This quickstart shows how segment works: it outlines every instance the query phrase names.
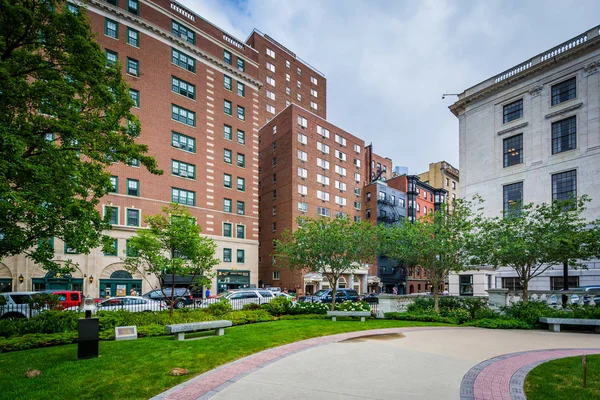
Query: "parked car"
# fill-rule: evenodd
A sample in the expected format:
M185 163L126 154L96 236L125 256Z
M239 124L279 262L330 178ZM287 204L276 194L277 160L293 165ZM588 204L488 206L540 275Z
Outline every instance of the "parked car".
M238 310L242 309L244 305L252 303L259 304L269 303L275 296L274 292L264 289L237 289L227 291L220 294L215 297L204 300L197 305L202 308L207 307L211 304L217 303L223 299L229 300L234 310Z
M63 310L70 307L78 306L81 304L82 298L81 292L76 291L54 290L48 290L43 292L49 294L53 295L58 296L60 309Z
M179 309L183 308L194 303L194 299L190 291L186 288L175 288L174 303L174 308ZM158 289L147 293L142 296L142 297L153 300L160 301L170 304L171 299L173 291L172 288L165 288L162 290Z
M379 298L377 293L369 293L367 294L362 296L362 300L365 301L370 304L378 304L379 302Z
M101 302L95 304L96 308L96 311L115 311L122 310L134 312L140 312L161 311L167 309L167 303L137 296L123 296L121 297L112 297ZM79 311L79 307L72 307L65 309L71 311Z
M37 315L41 309L31 305L32 296L38 292L8 292L6 293L0 293L1 296L0 301L0 319L5 319L28 318Z
M594 292L594 296L593 299L597 306L600 305L600 285L592 285L590 286L586 286L570 289L571 290L575 291ZM586 305L590 303L591 299L591 295L583 295L583 304ZM580 299L576 294L571 297L572 304L578 304Z
M332 302L332 289L321 289L313 295L309 295L305 296L299 298L298 301L303 302L317 302L328 303ZM336 296L336 303L340 303L346 301L358 302L360 298L356 290L343 288L337 289Z

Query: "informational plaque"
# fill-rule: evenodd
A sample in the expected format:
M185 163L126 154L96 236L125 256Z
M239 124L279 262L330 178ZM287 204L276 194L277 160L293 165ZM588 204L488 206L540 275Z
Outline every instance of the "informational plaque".
M126 285L116 285L116 296L126 296Z
M121 327L115 327L115 340L133 340L137 339L137 331L136 326L123 326Z

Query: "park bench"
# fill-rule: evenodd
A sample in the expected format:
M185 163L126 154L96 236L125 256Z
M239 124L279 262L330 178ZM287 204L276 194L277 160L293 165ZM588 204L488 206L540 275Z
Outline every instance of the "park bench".
M224 336L224 327L231 327L233 322L226 320L216 320L214 321L194 322L188 323L167 325L166 329L168 333L175 334L175 340L185 340L185 333L192 332L202 331L207 330L215 330L215 336Z
M540 317L539 320L541 323L545 323L549 324L549 330L552 332L560 332L560 326L563 325L588 326L594 326L595 333L600 333L600 320L596 319L586 319L564 318L556 318Z
M365 317L371 316L371 312L369 311L327 311L327 316L328 316L332 317L332 321L336 321L336 317L340 316L351 317L360 317L361 322L365 322Z

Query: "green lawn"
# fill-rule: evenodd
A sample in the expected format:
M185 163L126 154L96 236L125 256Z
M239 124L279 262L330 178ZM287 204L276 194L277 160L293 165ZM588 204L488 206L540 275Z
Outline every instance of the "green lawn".
M583 369L581 356L559 359L547 362L540 365L534 369L527 375L524 387L527 398L529 400L563 399L568 400L595 400L600 399L600 355L589 355L587 358L587 388L583 389Z
M77 345L68 345L0 354L0 399L147 399L194 376L226 363L265 349L309 338L345 332L380 328L443 325L443 324L385 320L350 321L308 320L284 320L239 326L226 329L224 336L182 342L174 341L172 337L159 337L139 339L135 341L100 341L100 358L77 361ZM187 368L191 372L189 376L173 377L168 374L173 367ZM24 375L28 368L43 371L40 376L28 380Z

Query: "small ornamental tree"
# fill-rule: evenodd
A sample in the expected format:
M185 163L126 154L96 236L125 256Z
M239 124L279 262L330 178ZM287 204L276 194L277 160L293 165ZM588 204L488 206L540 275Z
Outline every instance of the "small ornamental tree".
M175 275L189 276L195 285L200 286L209 284L212 276L212 268L219 264L220 260L214 257L217 246L212 239L200 235L202 229L191 216L185 207L173 203L167 207L163 207L163 213L153 216L147 216L144 220L148 226L137 231L135 236L130 239L128 252L125 262L127 270L134 273L138 272L145 277L149 274L154 275L158 280L164 296L170 299L170 310L172 316L175 302ZM165 280L165 274L171 274L171 280ZM166 295L165 288L170 288L170 296Z
M351 273L362 265L377 257L377 227L366 221L355 223L344 217L339 217L334 219L324 218L315 219L303 217L297 219L299 227L293 232L286 230L282 235L282 240L276 240L276 251L274 255L278 263L284 267L321 274L327 279L332 290L332 299L331 310L333 311L335 307L338 280L344 274Z
M446 203L438 210L430 212L412 223L405 219L398 224L382 228L380 242L383 254L390 258L401 261L409 265L418 265L424 269L431 284L434 298L434 310L439 311L438 287L445 282L450 272L456 272L466 269L471 265L472 255L472 248L477 246L479 234L478 225L480 218L478 212L473 211L479 200L471 202L460 199L456 199L452 205L452 212L448 213Z
M568 268L581 268L586 266L582 262L599 256L600 223L586 221L581 215L585 209L585 204L591 200L587 196L561 201L554 201L550 204L529 204L509 210L503 217L497 217L486 220L483 225L483 244L479 249L480 260L496 267L507 266L515 270L523 288L522 302L527 303L529 296L529 282L556 265L563 265L566 272L564 289L568 289Z
M134 104L119 65L107 65L106 53L96 41L84 8L59 0L0 0L0 259L22 253L49 270L68 272L69 267L51 261L55 254L47 239L57 236L83 254L101 245L104 230L111 226L97 210L99 199L111 190L110 173L105 169L113 163L138 161L152 173L161 174L155 160L147 155L148 147L136 141L141 131L139 121L130 111Z

